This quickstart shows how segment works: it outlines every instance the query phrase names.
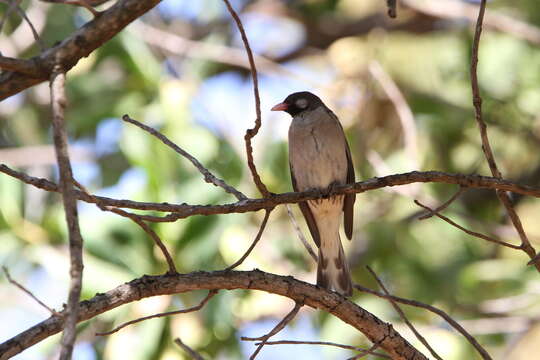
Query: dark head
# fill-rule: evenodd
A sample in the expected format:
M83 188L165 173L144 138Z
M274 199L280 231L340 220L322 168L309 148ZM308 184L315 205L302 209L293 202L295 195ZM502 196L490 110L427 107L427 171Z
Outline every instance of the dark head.
M313 110L319 107L324 105L320 98L313 94L309 92L303 91L305 92L297 92L289 95L283 102L276 105L272 107L271 111L284 111L288 113L293 117L298 115L307 110Z

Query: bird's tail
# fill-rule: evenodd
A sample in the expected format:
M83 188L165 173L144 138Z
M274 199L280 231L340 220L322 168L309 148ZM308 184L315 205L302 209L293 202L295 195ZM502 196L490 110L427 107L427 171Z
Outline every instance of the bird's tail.
M317 285L330 290L334 290L347 297L352 296L352 282L349 268L339 236L338 233L334 241L328 242L327 239L322 239L319 251L317 273Z

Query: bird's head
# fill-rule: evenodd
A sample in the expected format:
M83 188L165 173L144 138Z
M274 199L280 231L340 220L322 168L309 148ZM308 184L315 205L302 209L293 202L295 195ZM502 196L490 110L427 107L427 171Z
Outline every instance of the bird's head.
M309 92L303 91L305 92L298 92L290 94L282 103L277 104L271 108L271 111L284 111L288 113L293 117L298 115L307 110L313 110L319 107L324 105L319 97Z

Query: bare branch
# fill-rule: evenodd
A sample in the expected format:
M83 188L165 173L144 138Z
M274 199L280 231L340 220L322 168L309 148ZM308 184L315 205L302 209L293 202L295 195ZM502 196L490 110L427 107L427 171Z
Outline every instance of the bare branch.
M293 309L267 334L256 338L246 337L242 337L241 340L248 341L253 341L262 340L261 342L256 344L258 346L254 353L250 356L250 360L255 359L257 355L266 343L268 339L284 329L286 325L292 321L300 309L304 304L303 302L297 301Z
M369 266L365 266L377 282L379 286L388 297L386 299L388 300L399 315L416 337L430 352L437 360L443 360L437 353L430 345L427 341L416 329L408 319L402 309L393 300L388 291L381 280Z
M35 76L38 75L35 64L30 60L18 59L4 56L0 56L0 69L7 71L13 71L17 72L31 76Z
M519 245L514 245L494 238L486 235L469 230L454 222L454 221L443 215L438 213L437 210L434 210L414 199L415 204L427 210L431 213L455 227L472 236L494 243L514 249L520 250L523 248Z
M97 333L94 335L99 336L103 336L110 335L118 331L127 326L150 319L169 316L181 314L198 311L198 310L202 309L211 298L218 293L218 289L212 289L202 301L197 305L193 307L187 309L165 312L143 317L133 320L124 323L110 331Z
M80 59L87 56L122 30L126 26L159 3L159 0L140 1L136 0L118 0L100 16L87 23L57 45L44 51L39 55L31 59L36 65L36 70L41 76L35 77L15 72L5 72L0 75L0 100L4 99L34 85L48 80L53 71L55 65L60 64L65 73L76 65Z
M463 335L478 352L484 360L492 360L491 356L487 352L476 340L473 336L468 333L464 328L444 311L431 305L420 302L415 300L411 300L391 295L384 294L368 288L358 284L353 284L354 288L360 291L374 295L378 297L387 299L390 298L394 301L400 303L407 305L425 309L438 315L457 331Z
M70 5L82 7L86 9L90 12L91 12L94 17L98 17L102 14L101 12L94 9L90 3L85 0L40 0L44 2L45 2Z
M131 219L137 224L152 238L154 242L159 248L163 254L167 262L169 268L168 273L172 274L177 273L177 270L173 259L165 245L155 231L137 215L114 207L110 207L105 209L106 210Z
M38 298L29 290L27 289L22 285L13 279L12 279L8 270L7 267L3 266L2 268L6 276L6 277L11 284L17 287L28 295L35 301L49 312L54 316L59 316L59 313L53 309L48 306Z
M331 346L349 350L357 351L361 352L362 356L365 354L369 354L383 358L392 359L388 355L372 351L375 349L365 349L358 347L347 345L330 342L316 341L302 341L282 340L279 341L270 341L265 343L265 345L281 345L285 344L294 345L301 345L305 344L310 345L318 345ZM258 346L258 343L254 344Z
M426 213L426 214L419 217L418 220L425 220L432 217L433 216L445 209L461 195L461 194L467 189L461 186L460 186L457 192L450 198L444 203L438 207L432 212Z
M81 235L78 221L77 198L73 186L73 176L67 146L67 135L65 127L64 111L67 101L65 93L65 74L60 66L57 66L55 71L51 77L50 86L54 143L60 176L60 188L62 196L69 237L70 263L70 288L67 307L65 324L60 355L60 360L67 360L71 359L74 344L76 336L76 327L79 309L78 305L82 286L83 264L83 240Z
M177 345L183 349L192 359L197 360L204 360L204 358L198 353L190 347L184 343L182 342L180 338L176 338L174 341Z
M288 215L294 228L297 235L309 254L316 263L318 258L318 257L310 244L309 244L301 230L297 222L293 213L292 213L290 205L286 205Z
M335 293L290 277L280 276L263 272L258 270L244 272L237 271L197 272L189 274L183 274L152 276L145 276L122 285L104 294L98 294L94 298L81 302L79 306L79 321L87 320L119 306L151 296L166 295L189 292L194 290L243 289L259 290L287 297L296 302L303 301L308 306L326 311L359 330L372 342L380 344L380 348L385 350L395 360L408 360L412 359L421 360L426 358L404 339L391 325L384 322L352 302ZM5 360L17 354L36 343L62 330L62 321L57 317L52 317L0 344L0 360Z
M260 193L265 197L269 197L270 193L262 181L255 166L253 156L253 150L251 141L257 134L261 126L262 117L261 112L260 99L258 87L258 77L253 54L248 41L247 36L241 21L238 15L233 8L228 0L223 0L229 12L233 18L239 30L248 57L253 83L253 88L255 101L256 115L255 125L252 129L248 129L244 137L246 146L246 153L249 167L254 181Z
M164 256L168 264L169 268L168 273L172 274L177 273L177 270L172 257L164 244L161 240L159 236L151 229L149 225L142 220L139 215L128 212L114 207L102 205L99 201L97 201L93 195L81 184L77 180L73 179L73 183L87 196L94 199L94 202L99 209L103 211L109 211L121 216L126 217L132 220L137 224L152 238L155 243L160 249Z
M232 194L239 200L248 199L245 195L228 184L223 180L218 178L202 165L197 159L177 145L158 131L131 118L126 114L121 119L135 125L157 138L176 152L190 161L199 171L203 175L206 182L222 188L228 193Z
M478 83L477 73L478 59L478 54L483 22L486 6L486 0L481 0L478 16L476 24L471 57L471 66L470 71L473 102L475 113L475 117L479 130L482 143L482 149L491 171L494 178L503 178L498 168L492 152L487 132L487 126L483 119L482 108L482 100ZM511 202L509 194L505 191L497 191L497 196L504 206L514 227L519 235L521 240L521 249L533 260L536 255L536 251L532 246L524 230L521 222ZM535 262L535 266L540 273L540 264Z
M310 191L275 194L270 198L256 199L249 199L233 203L214 205L198 205L140 202L129 200L121 200L98 196L90 197L80 191L76 191L76 195L80 200L90 203L100 202L100 205L142 210L169 212L174 213L165 217L141 215L141 219L149 221L164 222L173 221L195 215L212 215L250 212L272 208L280 204L297 203L301 201L317 199L321 197L320 191ZM415 171L411 172L368 179L358 183L336 186L334 194L360 193L388 187L417 183L443 183L463 186L469 188L495 189L514 192L523 195L540 198L540 188L521 184L502 179L477 175L454 174L436 171L428 171L422 172ZM47 191L60 192L57 184L45 179L31 176L13 169L4 164L0 164L0 171L21 181Z
M266 209L265 214L265 215L261 224L258 232L254 240L248 249L239 260L238 260L233 264L229 266L224 270L229 271L239 266L246 259L257 244L262 236L271 212L274 209Z
M27 16L23 8L21 8L19 4L20 4L21 0L0 0L2 2L9 4L9 6L3 18L0 22L0 33L5 21L14 8L19 14L26 22L29 26L34 38L38 44L41 51L45 51L45 45L35 28L33 24ZM30 75L32 74L27 74Z

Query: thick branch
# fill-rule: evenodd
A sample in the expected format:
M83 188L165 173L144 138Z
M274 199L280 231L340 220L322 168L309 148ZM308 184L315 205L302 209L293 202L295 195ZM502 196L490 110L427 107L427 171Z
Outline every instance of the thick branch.
M104 294L99 294L89 300L81 302L79 306L79 321L87 320L116 307L151 296L168 295L203 289L209 290L228 289L247 289L260 290L287 297L295 301L303 301L308 306L329 312L360 331L374 343L389 353L392 358L400 360L411 359L427 359L413 347L390 325L338 294L292 278L266 273L258 270L242 272L236 271L202 272L187 274L152 276L145 276L122 285ZM5 360L44 339L62 330L62 320L58 317L51 317L0 345L0 360Z
M39 55L29 60L35 63L36 77L17 72L7 72L0 74L0 100L4 99L38 83L48 80L56 64L61 65L62 69L67 72L82 58L87 56L93 51L112 38L126 26L159 3L159 0L149 0L145 1L133 0L118 0L113 6L105 11L98 17L89 22L57 45L45 51Z

